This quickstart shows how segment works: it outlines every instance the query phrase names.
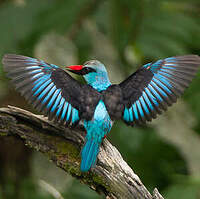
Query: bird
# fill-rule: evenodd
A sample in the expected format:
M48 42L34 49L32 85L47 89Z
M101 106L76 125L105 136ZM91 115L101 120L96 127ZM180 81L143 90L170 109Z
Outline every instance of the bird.
M85 142L81 152L81 156L80 171L86 172L95 167L100 147L103 140L110 131L115 120L122 120L128 125L134 126L143 124L154 119L171 105L177 101L177 98L181 96L196 74L200 65L200 57L197 55L192 55L176 56L163 59L143 65L139 68L125 80L118 84L113 84L110 82L106 68L100 61L94 60L87 61L82 65L75 65L67 66L63 69L54 64L50 64L42 60L25 56L12 54L5 54L2 61L3 67L5 71L17 90L39 111L43 112L48 118L62 125L76 127L81 121L86 131ZM70 73L83 76L86 81L85 84L78 81L71 76Z

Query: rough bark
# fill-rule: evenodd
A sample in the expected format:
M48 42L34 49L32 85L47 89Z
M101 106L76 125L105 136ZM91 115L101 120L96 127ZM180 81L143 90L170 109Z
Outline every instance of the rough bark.
M91 171L86 173L81 173L79 169L80 163L80 151L84 141L84 130L81 126L75 129L65 128L53 123L43 116L36 115L24 110L14 107L9 106L8 108L0 108L0 136L13 136L17 139L23 140L24 144L44 154L58 166L82 182L88 185L92 189L101 194L105 195L107 199L123 198L134 199L163 199L157 189L154 190L153 195L150 194L139 178L123 159L117 149L109 143L109 141L105 139L100 150L96 167L91 169Z

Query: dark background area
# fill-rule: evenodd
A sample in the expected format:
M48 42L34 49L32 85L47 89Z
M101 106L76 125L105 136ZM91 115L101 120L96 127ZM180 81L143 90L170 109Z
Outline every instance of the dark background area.
M0 58L6 53L13 53L36 57L48 62L61 66L76 64L81 64L88 60L97 59L104 63L108 69L110 78L113 83L119 83L143 64L170 56L189 54L200 54L200 0L194 0L109 0L11 0L0 0ZM139 176L147 188L151 191L156 186L166 199L200 199L200 71L181 99L165 113L152 122L145 126L132 128L127 126L121 121L116 122L108 138L119 150L123 157ZM40 154L25 147L22 143L11 138L0 138L0 199L28 199L81 198L85 199L102 198L87 187L57 168ZM0 64L0 106L13 105L35 112L29 104L15 91L2 70L2 64ZM60 193L59 197L54 194Z

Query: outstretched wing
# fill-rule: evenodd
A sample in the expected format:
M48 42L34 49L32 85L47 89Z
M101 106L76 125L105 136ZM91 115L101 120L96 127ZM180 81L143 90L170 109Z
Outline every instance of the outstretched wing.
M189 84L195 75L200 65L200 57L196 55L188 55L182 56L168 58L152 63L147 64L142 67L134 73L128 78L119 85L122 91L124 107L123 116L123 120L128 124L133 125L137 123L141 124L152 120L152 118L156 118L157 114L161 114L162 110L166 110L168 106L171 106L184 91L184 89L188 87Z
M66 72L55 65L46 63L46 62L37 59L19 55L8 54L4 56L3 61L4 69L8 74L16 88L27 100L31 102L38 111L42 111L51 119L55 119L60 122L66 125L70 124L75 125L79 122L81 118L91 118L93 114L95 107L98 101L98 93L91 87L87 85L83 85L74 79Z

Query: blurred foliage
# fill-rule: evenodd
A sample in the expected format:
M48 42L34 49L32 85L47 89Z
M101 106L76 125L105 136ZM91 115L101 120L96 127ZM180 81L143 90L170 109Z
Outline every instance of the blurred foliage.
M200 188L199 190L200 185L200 181L199 178L191 178L183 176L176 176L174 180L174 184L170 185L165 191L166 195L166 198L174 199L178 196L182 199L194 199L199 198L200 194Z
M89 59L98 58L108 66L108 70L113 74L112 79L118 80L128 75L144 63L166 57L193 53L200 54L200 0L120 0L116 1L76 0L0 0L0 58L5 53L14 53L37 57L61 66L76 62L82 63ZM167 199L179 198L196 199L200 198L200 182L199 174L192 174L188 172L187 163L179 149L160 138L153 127L146 126L132 129L117 121L108 138L120 151L124 158L139 176L146 186L152 190L156 185ZM47 166L52 165L48 162L41 162L37 156L31 156L38 165L28 161L33 171L38 171L40 175L30 172L28 179L19 181L17 185L13 183L14 179L8 179L0 188L0 198L34 198L41 199L54 197L40 188L38 182L42 175L40 171ZM84 185L66 175L57 176L58 170L52 166L53 172L45 169L47 176L55 173L54 179L63 183L62 189L53 184L64 198L102 198ZM200 72L186 92L184 98L196 120L194 131L200 134L200 105L199 101L200 95L199 89L200 77ZM0 70L0 99L1 107L10 104L30 109L26 102L14 91L3 73L1 65ZM9 152L14 153L16 149L10 148ZM0 151L3 155L5 150L0 147ZM53 181L45 178L47 184ZM120 71L120 76L115 72ZM4 169L0 167L2 174ZM12 172L18 172L14 168ZM19 193L16 193L16 186Z
M111 136L112 143L116 145L119 150L124 158L132 168L134 168L136 172L142 179L148 187L152 190L157 186L156 182L159 182L159 188L161 189L173 182L172 175L176 173L187 174L187 169L185 163L185 161L181 158L179 153L174 147L169 145L159 138L156 133L154 129L145 127L136 128L133 130L129 127L126 126L121 122L113 127L112 131L115 132ZM116 136L116 132L119 131L119 132Z

